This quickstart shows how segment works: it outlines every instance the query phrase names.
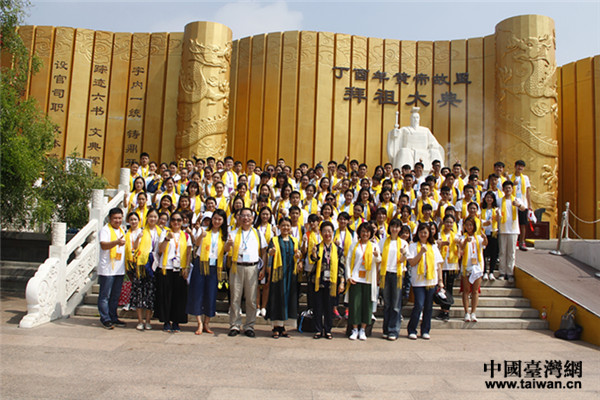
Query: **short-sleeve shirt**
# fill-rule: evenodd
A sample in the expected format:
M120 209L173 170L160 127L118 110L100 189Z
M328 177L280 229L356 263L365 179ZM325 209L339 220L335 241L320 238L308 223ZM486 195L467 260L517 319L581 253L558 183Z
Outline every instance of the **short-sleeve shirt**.
M125 271L125 246L116 246L117 259L113 260L110 257L111 249L106 250L100 249L100 253L98 269L98 275L107 276L124 275ZM111 239L111 231L107 223L100 231L99 238L101 243L104 242L110 242L115 239ZM117 238L124 237L124 231L120 229L115 229L115 233L117 234Z
M418 262L415 266L411 266L411 282L412 286L418 287L431 286L435 286L438 282L438 278L437 274L438 264L443 263L443 259L436 244L432 245L434 253L434 266L425 266L428 268L434 268L433 278L429 280L426 279L424 275L417 275L418 267ZM418 243L414 242L410 244L408 253L407 258L413 258L418 254L417 245ZM425 253L422 257L426 257ZM424 262L426 263L426 258Z
M174 261L179 257L180 268L184 268L187 267L183 264L187 261L185 260L181 260L181 250L179 247L179 239L178 234L174 233L174 237L169 240L169 244L165 255L165 252L162 253L160 261L159 268L162 268L163 264L163 260L166 255L167 257L167 261L164 269L170 270L174 269ZM186 234L187 240L187 247L188 255L192 248L192 242L190 237ZM168 232L165 228L161 234L159 241L162 242L164 241Z
M233 260L234 262L247 263L257 263L260 258L260 250L261 250L267 247L266 239L261 232L253 228L249 229L251 230L241 232L240 246L237 260ZM234 241L234 246L237 234L242 228L240 227L229 233L229 238ZM260 243L256 241L257 238L254 232L255 230L258 234ZM233 255L233 250L229 252Z
M390 242L387 259L386 272L394 273L398 273L397 256L397 240L390 240ZM385 244L386 238L383 238L379 241L380 253L382 256ZM399 239L400 244L402 248L406 249L408 252L408 244L404 239Z

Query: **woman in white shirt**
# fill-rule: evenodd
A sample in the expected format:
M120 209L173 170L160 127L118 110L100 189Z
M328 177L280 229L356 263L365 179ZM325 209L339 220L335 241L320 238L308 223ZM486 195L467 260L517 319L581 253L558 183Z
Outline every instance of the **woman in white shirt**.
M378 246L371 240L374 236L374 231L368 222L360 224L357 231L358 241L352 245L347 256L346 263L346 279L349 284L349 316L348 323L352 325L352 330L349 340L366 340L365 328L371 321L373 301L376 301L378 292L377 284L378 268L381 258Z
M476 311L478 303L479 292L484 268L483 250L487 244L487 238L484 234L477 236L476 222L474 216L468 216L463 223L464 231L464 235L460 242L460 246L463 250L463 254L461 266L462 292L463 305L465 312L464 322L477 322ZM468 313L469 299L469 295L471 295L471 314Z
M186 303L187 299L187 284L186 279L189 268L192 251L192 244L191 239L182 229L183 215L177 211L170 216L170 229L164 229L160 237L159 251L160 255L160 260L158 268L155 274L156 280L156 295L155 314L163 324L163 330L167 332L180 332L179 323L187 323Z
M434 240L432 233L428 224L422 223L418 225L413 241L409 247L408 261L411 268L411 284L413 289L414 299L414 305L408 326L408 338L412 340L417 340L417 327L421 312L423 312L423 317L421 325L421 337L426 340L430 339L431 316L432 314L433 298L436 288L436 284L443 289L442 269L443 259Z

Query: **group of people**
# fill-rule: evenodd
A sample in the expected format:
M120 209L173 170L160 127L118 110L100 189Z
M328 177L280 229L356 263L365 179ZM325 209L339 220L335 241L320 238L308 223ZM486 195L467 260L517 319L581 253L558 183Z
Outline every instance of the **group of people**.
M422 162L395 168L389 163L377 167L370 175L367 165L352 159L311 167L304 163L293 169L282 159L260 168L253 159L244 164L229 157L188 160L158 164L143 152L139 163L131 164L131 193L125 196L127 232L123 228L123 212L119 207L110 211L108 224L100 231L99 295L98 306L102 324L108 329L124 324L117 317L118 298L125 273L132 282L130 305L136 309L139 331L150 329L153 315L163 324L163 331L178 332L190 314L196 317L196 334L211 333L210 320L215 314L218 287L228 287L230 336L241 334L254 338L256 317L261 316L271 321L273 338L289 336L288 329L296 328L301 290L306 289L308 307L313 310L314 338L332 339L333 318L348 318L350 340L365 340L380 298L383 302L383 337L393 341L400 337L401 308L412 289L414 305L408 325L408 338L417 339L419 321L421 338L429 340L434 299L442 306L437 319L448 321L455 279L460 281L466 322L477 322L476 312L481 282L499 277L512 282L516 247L526 250L524 236L530 210L530 185L523 161L516 161L512 175L501 161L494 164L494 173L481 180L479 167L470 167L468 175L458 161L449 169L435 159L427 172ZM244 297L246 318L243 324L241 304Z

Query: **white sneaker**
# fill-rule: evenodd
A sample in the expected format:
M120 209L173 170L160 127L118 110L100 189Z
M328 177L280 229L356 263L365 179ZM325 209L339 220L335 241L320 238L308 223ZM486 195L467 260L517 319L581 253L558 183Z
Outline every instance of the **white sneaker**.
M263 307L260 311L260 315L263 317L267 316L266 315L266 309L264 308Z
M350 336L349 337L350 340L357 340L357 339L359 335L358 329L352 329L352 332Z
M514 275L513 277L512 275L508 277L508 282L510 283L514 283L515 281Z
M496 279L494 275L494 273L490 273L489 276L489 280L491 281L495 281Z
M472 322L476 322L478 321L475 313L471 313L471 320Z
M257 309L256 312L256 316L259 317L261 316L261 309Z
M485 274L484 272L483 279L485 281L489 280L489 277L487 271Z
M428 340L430 339L430 337L429 333L423 333L421 336L423 339Z
M144 329L144 325L143 323L139 323L138 325L137 323L136 329L140 331L143 331Z
M408 335L408 338L411 340L417 340L417 335L414 333L412 333Z
M471 315L469 313L465 313L464 320L464 322L471 322Z
M362 327L359 331L358 339L362 341L368 340L364 329Z
M152 327L150 323L146 323L145 326L145 330L152 330Z

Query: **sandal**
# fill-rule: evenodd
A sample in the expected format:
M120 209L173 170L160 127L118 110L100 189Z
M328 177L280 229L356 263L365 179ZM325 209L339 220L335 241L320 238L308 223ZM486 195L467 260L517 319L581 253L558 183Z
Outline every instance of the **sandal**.
M313 339L319 339L323 337L322 333L318 332L320 333L316 333L313 337Z
M280 337L279 331L275 329L273 329L272 332L272 338L277 339Z
M286 332L288 331L282 330L280 333L281 336L287 338L289 338L290 337L288 333Z
M331 333L326 333L325 336L325 338L329 340L333 339L333 337Z

